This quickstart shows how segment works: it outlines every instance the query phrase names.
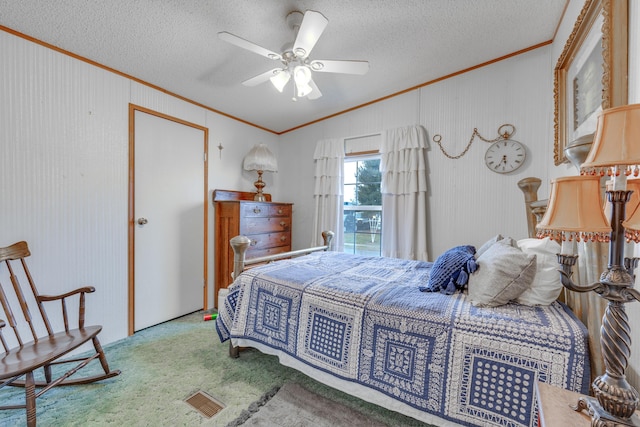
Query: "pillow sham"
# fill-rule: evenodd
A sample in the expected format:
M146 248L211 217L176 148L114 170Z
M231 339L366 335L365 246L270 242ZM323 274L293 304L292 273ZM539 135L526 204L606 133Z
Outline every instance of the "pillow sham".
M509 237L504 238L501 234L497 234L497 235L487 241L477 250L476 255L476 260L490 247L494 244L499 242L505 244L518 248L517 242L513 238Z
M462 289L468 283L468 275L476 270L476 265L474 256L476 247L469 245L453 247L438 257L432 267L427 285L419 287L420 291L427 292L441 292L449 295L454 293L456 289Z
M520 304L532 306L541 305L549 305L557 299L563 288L558 270L560 267L557 261L557 254L561 252L561 248L560 244L547 238L542 239L530 238L518 240L518 245L524 254L536 255L536 275L529 289L525 290L516 300Z
M473 305L481 307L494 307L502 305L518 298L525 290L529 288L534 279L536 272L536 255L525 254L519 249L507 244L492 244L477 260L478 268L476 272L469 277L468 295Z

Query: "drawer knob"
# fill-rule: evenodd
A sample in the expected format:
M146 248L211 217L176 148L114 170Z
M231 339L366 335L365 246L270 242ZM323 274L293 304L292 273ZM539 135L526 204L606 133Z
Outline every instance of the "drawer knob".
M281 242L285 242L286 240L286 236L281 236L280 239Z
M283 214L283 209L281 208L278 209L278 213L279 215Z
M280 224L281 227L286 228L287 224L285 221L281 221Z
M258 207L255 207L253 210L254 213L259 214L261 211L262 210Z
M259 243L258 242L256 239L251 239L250 246L255 246Z

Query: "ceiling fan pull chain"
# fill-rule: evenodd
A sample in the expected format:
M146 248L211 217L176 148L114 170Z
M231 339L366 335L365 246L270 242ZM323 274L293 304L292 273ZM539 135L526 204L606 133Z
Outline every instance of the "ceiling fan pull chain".
M498 137L494 139L490 140L483 137L478 132L477 128L475 128L471 137L467 145L461 153L457 155L452 155L448 153L445 149L442 144L442 138L440 134L437 134L432 137L432 139L439 147L443 154L447 157L451 159L458 159L464 156L470 149L475 137L477 136L483 141L489 143L493 143L505 139L509 139L512 134L515 133L515 126L508 124L502 124L498 129ZM511 132L502 129L506 127L510 127Z

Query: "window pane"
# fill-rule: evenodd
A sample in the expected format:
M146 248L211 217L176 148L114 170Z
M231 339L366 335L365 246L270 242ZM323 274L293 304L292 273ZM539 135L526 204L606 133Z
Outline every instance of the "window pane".
M344 251L350 253L377 256L381 256L381 220L382 216L380 187L381 175L379 170L380 156L370 156L366 158L345 159L344 166Z
M344 213L344 225L345 229L344 238L344 252L365 255L381 256L381 210L369 210L365 211L355 210L351 210Z
M349 161L345 161L344 164L344 174L343 172L344 179L344 183L347 184L354 184L356 183L356 179L357 163L359 162Z

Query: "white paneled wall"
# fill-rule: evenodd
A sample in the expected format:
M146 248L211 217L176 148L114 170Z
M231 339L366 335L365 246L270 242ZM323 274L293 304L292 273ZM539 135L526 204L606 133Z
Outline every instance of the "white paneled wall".
M75 60L70 57L0 32L0 49L3 53L0 69L2 77L0 89L0 179L2 190L0 209L1 242L3 246L21 240L29 242L32 255L32 273L39 284L42 293L51 293L84 285L94 285L98 291L87 299L88 322L97 323L106 318L110 320L104 332L106 342L126 335L127 263L127 125L129 82L117 75Z
M526 237L527 229L523 195L516 182L524 177L537 176L545 182L539 192L546 194L549 164L553 161L550 132L552 97L550 66L550 47L547 46L389 99L282 136L280 158L292 166L287 169L282 189L304 214L294 215L294 246L301 247L308 245L311 238L310 231L301 234L301 230L310 230L313 215L313 152L317 140L332 137L347 137L373 133L401 126L420 124L426 128L431 146L428 157L430 189L429 252L433 258L453 246L463 244L480 245L498 232L518 238ZM499 127L506 123L513 124L517 130L513 137L526 145L529 150L527 163L513 175L499 175L487 169L483 160L488 144L477 138L468 153L458 160L447 159L431 138L439 133L448 152L459 155L469 141L475 127L487 139L495 139Z
M538 192L545 198L549 163L552 159L548 129L550 125L551 85L549 74L549 47L544 47L522 55L493 64L421 89L421 124L427 129L431 144L429 163L431 189L430 206L430 226L434 257L455 245L470 244L478 246L498 233L516 238L527 237L527 226L522 191L516 186L519 180L526 177L539 177L544 183ZM503 175L490 171L484 163L484 153L490 145L476 136L468 152L459 159L449 159L432 139L435 134L441 135L441 143L449 155L460 155L469 142L475 127L485 139L493 140L498 136L498 129L504 124L512 124L516 130L512 137L527 146L527 159L524 165L511 174Z
M98 291L87 299L88 322L103 324L102 343L108 343L127 336L128 314L127 228L128 212L128 110L131 103L210 128L209 190L226 189L251 191L256 177L241 170L243 157L254 143L266 142L277 156L277 136L214 113L131 80L4 32L0 32L0 51L4 54L0 63L0 176L1 193L0 214L0 247L22 240L30 242L32 272L44 293L58 293L86 283L95 286ZM213 212L210 206L209 281L209 306L213 305ZM278 174L265 174L267 189L277 197ZM220 154L216 147L220 144L225 147ZM163 197L163 192L158 188L157 197Z

